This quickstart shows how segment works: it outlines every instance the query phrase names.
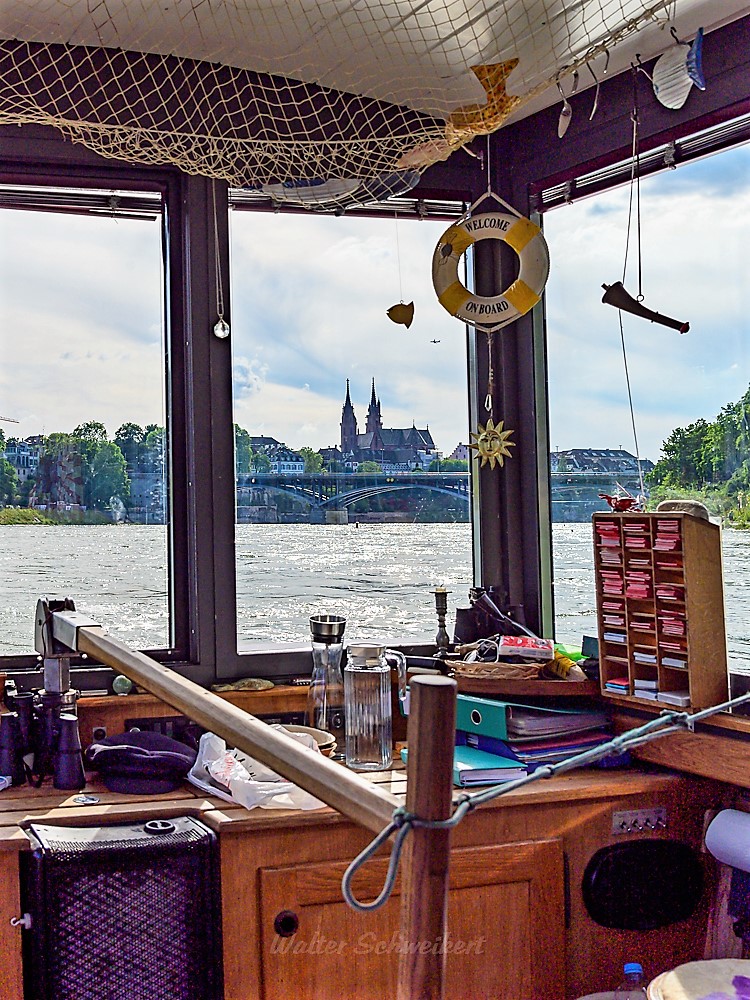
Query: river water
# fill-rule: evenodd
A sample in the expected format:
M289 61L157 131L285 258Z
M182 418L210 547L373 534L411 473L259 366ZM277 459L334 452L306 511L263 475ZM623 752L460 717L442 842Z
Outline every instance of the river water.
M307 642L309 615L324 612L347 616L346 640L387 642L402 637L433 641L437 626L432 590L437 584L449 588L448 632L456 606L466 606L471 579L471 525L467 523L310 525L237 525L238 630L241 648L274 641ZM167 645L167 563L165 527L157 525L120 524L97 526L3 526L0 531L0 654L33 652L33 616L37 597L72 596L78 609L94 618L131 646L148 649ZM583 634L596 635L595 596L592 562L592 531L589 523L554 524L556 640L580 644ZM750 611L750 533L723 529L726 622L731 671L750 673L750 640L746 637Z

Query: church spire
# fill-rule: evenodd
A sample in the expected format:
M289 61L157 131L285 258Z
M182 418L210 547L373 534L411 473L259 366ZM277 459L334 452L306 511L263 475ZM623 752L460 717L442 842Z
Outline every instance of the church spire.
M366 433L379 433L382 429L382 420L381 416L380 403L377 398L375 387L375 380L373 377L372 384L371 399L369 404L367 416L366 429Z
M349 378L346 381L346 396L342 411L342 418L340 427L341 431L341 450L343 455L347 455L355 450L357 446L357 439L358 431L357 422L350 396L350 387Z

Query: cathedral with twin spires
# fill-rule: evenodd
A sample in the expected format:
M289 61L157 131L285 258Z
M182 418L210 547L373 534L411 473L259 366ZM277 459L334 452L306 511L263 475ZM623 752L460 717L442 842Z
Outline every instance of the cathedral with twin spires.
M368 408L364 433L359 433L357 420L350 396L350 384L347 378L346 387L346 396L342 411L340 447L343 461L347 467L354 469L359 464L366 461L376 462L386 472L404 472L427 469L438 455L429 428L419 429L413 424L411 428L383 428L380 403L376 396L375 383L373 378L371 396Z

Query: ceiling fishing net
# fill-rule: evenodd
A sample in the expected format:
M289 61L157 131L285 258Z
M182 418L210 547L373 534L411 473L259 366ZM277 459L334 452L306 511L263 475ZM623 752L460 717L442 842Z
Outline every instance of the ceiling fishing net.
M645 23L663 15L671 0L504 0L168 0L4 0L0 7L0 124L47 124L105 156L142 164L172 164L187 172L225 180L236 187L261 189L276 200L314 205L376 202L413 187L426 167L448 156L475 137L498 129L510 115L566 72L599 56Z

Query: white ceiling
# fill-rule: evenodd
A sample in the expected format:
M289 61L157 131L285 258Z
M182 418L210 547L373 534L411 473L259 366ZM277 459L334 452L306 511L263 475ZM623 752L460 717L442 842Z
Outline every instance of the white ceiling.
M645 61L674 44L668 26L674 24L680 37L690 39L701 25L707 32L750 11L750 4L739 0L413 0L168 0L1 0L0 5L0 38L59 42L175 55L280 75L399 104L444 118L459 107L484 102L485 95L470 67L519 58L506 87L509 93L524 96L525 102L509 121L560 99L551 81L561 72L566 93L571 87L564 74L585 60L600 77L609 51L608 76L624 70L639 53ZM590 72L581 70L579 90L595 84Z

